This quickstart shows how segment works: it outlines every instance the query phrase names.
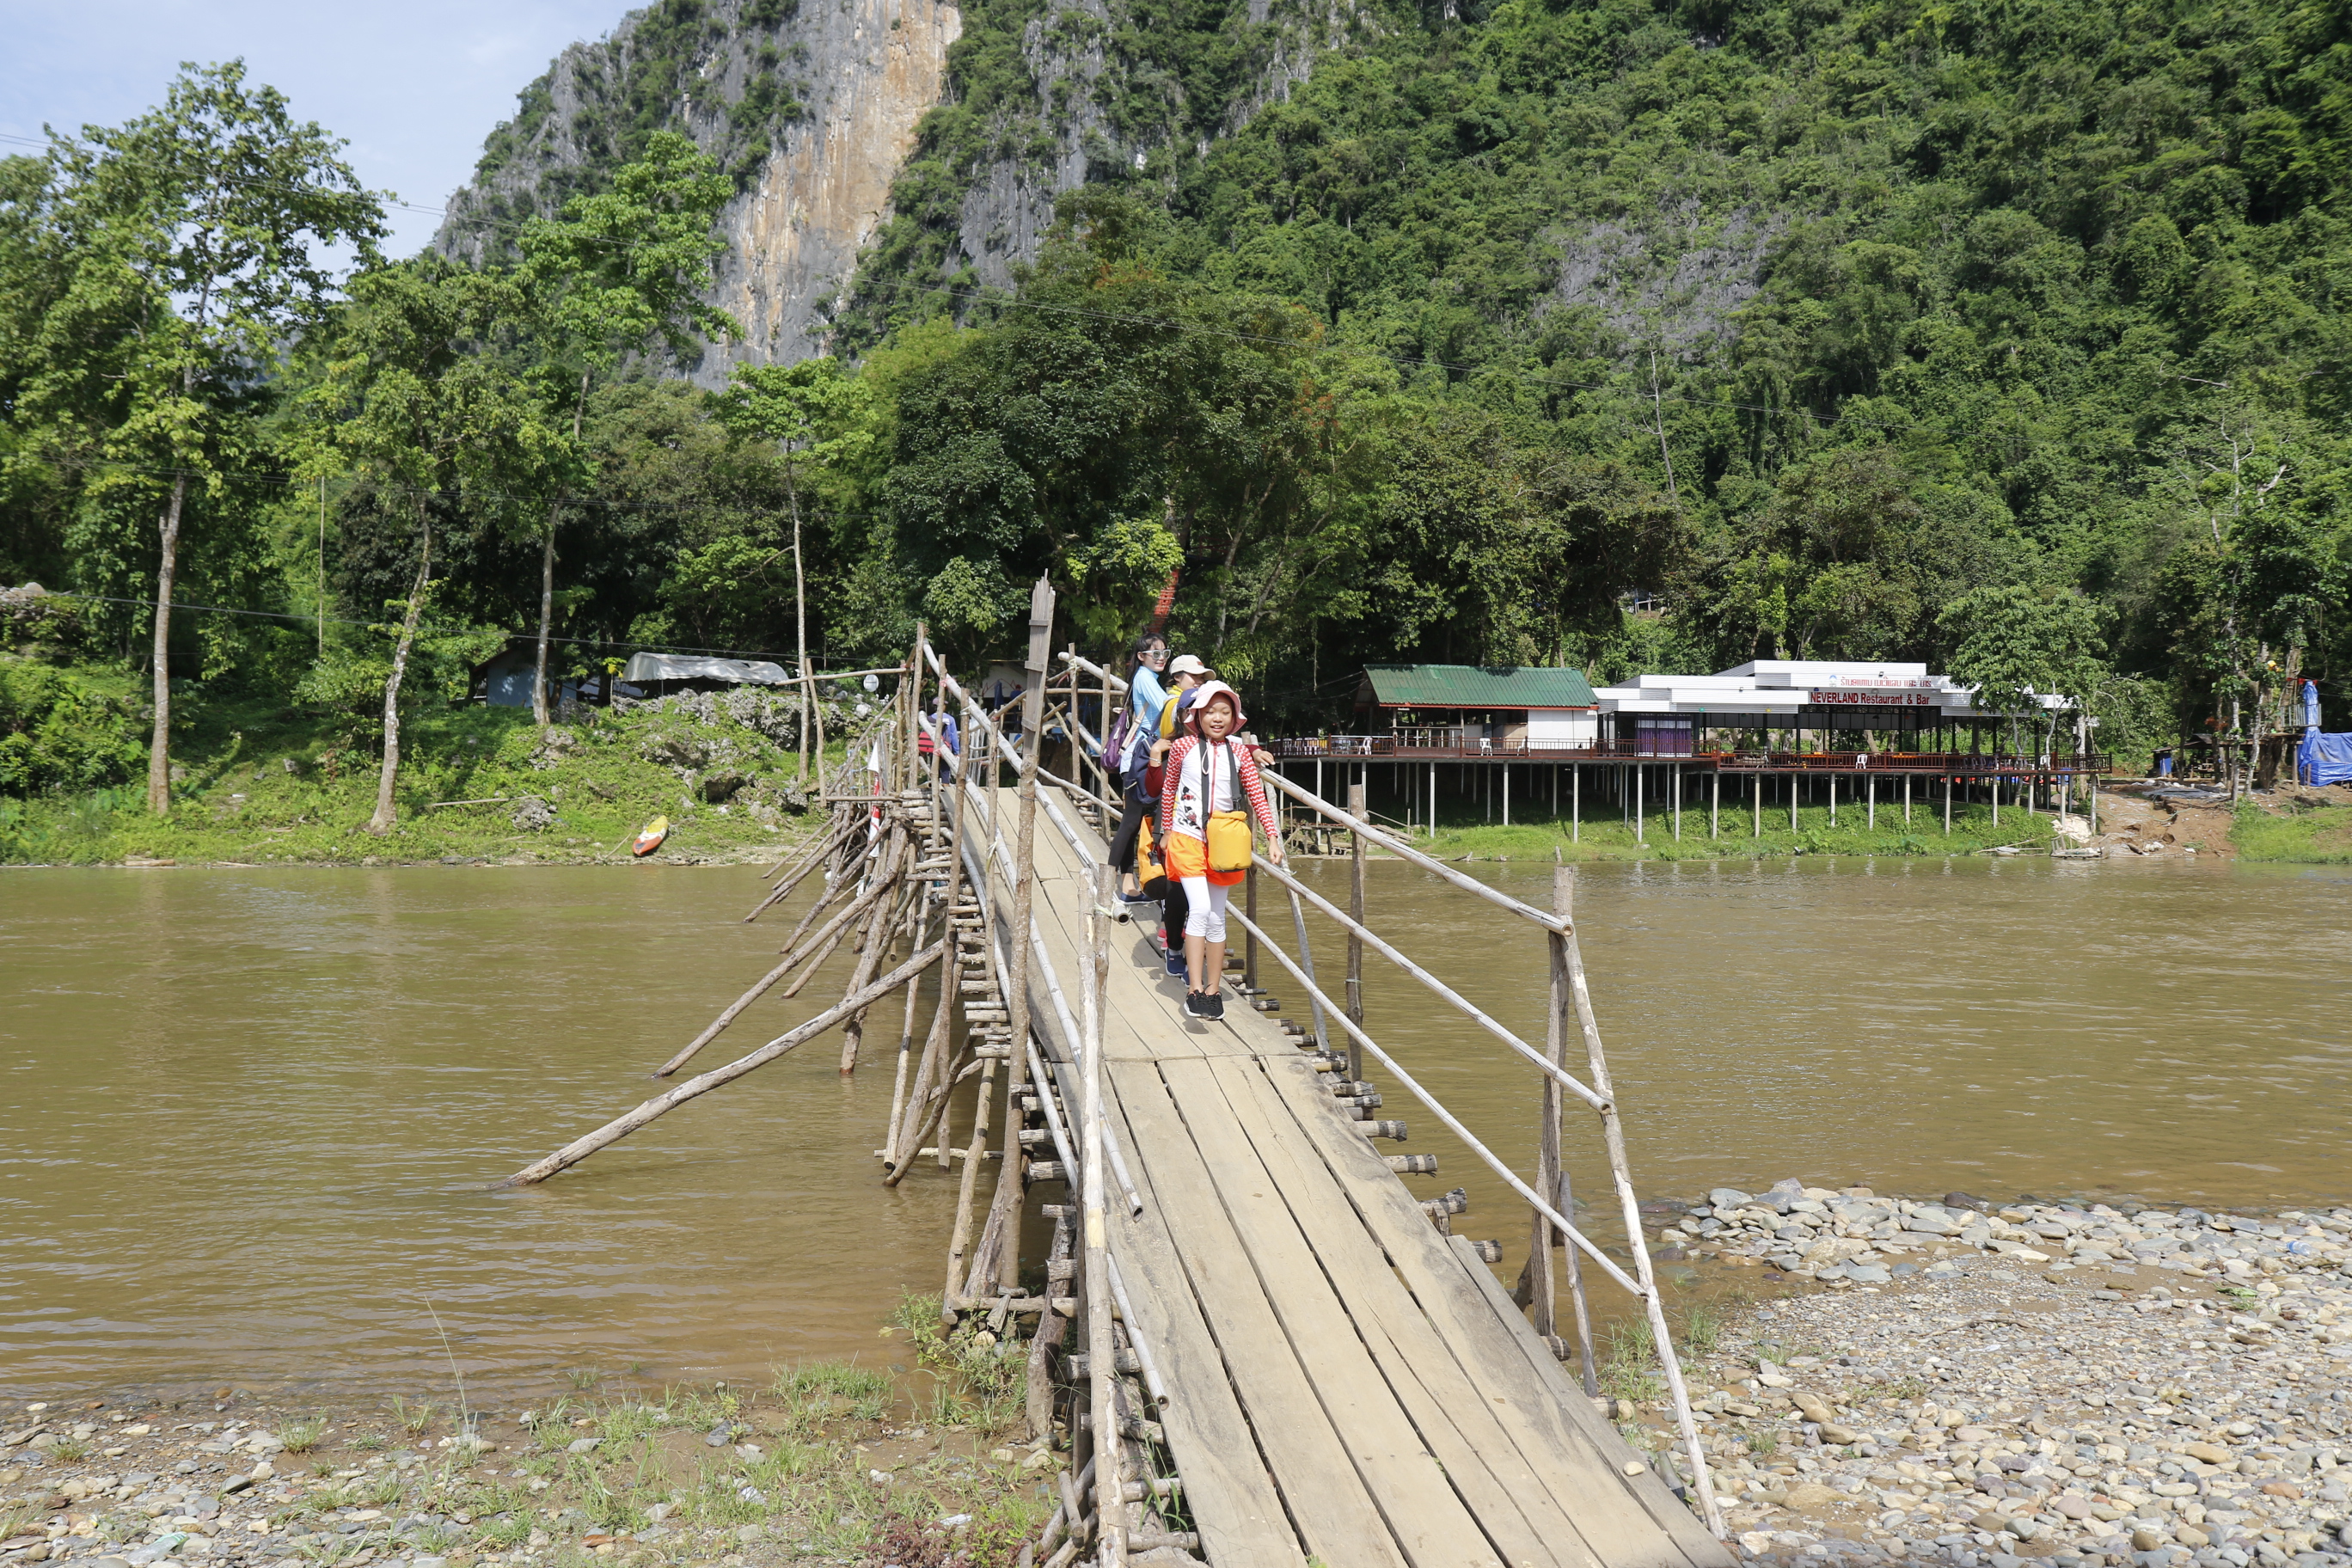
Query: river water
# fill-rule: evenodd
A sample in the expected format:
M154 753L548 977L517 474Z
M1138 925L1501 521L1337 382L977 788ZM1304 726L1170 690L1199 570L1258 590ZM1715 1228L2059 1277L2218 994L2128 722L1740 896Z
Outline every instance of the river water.
M786 926L738 923L759 892L751 868L644 868L11 871L0 888L0 1394L195 1383L446 1392L454 1361L478 1389L548 1387L572 1368L648 1380L754 1377L805 1357L896 1358L877 1328L903 1290L937 1290L954 1185L928 1168L892 1192L876 1179L898 1017L876 1015L866 1070L840 1079L835 1036L689 1106L540 1189L495 1191L495 1179L644 1098L646 1072L767 964ZM2216 1206L2345 1199L2352 879L2343 870L2040 861L1813 860L1587 867L1578 879L1578 922L1643 1194L1797 1177L1905 1193L2125 1194ZM1538 1041L1546 996L1540 938L1426 874L1390 862L1368 870L1378 929ZM1365 989L1372 1032L1499 1153L1532 1168L1534 1075L1375 957ZM1471 1190L1461 1234L1523 1237L1524 1207L1378 1068L1385 1106L1444 1166L1417 1188ZM840 977L754 1009L708 1057L719 1062L830 1002ZM1584 1198L1606 1195L1589 1122L1571 1116L1571 1167ZM1549 865L1471 868L1548 902ZM1336 989L1340 944L1318 928L1317 962ZM1292 1017L1307 1013L1296 987L1267 978ZM1308 873L1344 900L1345 865Z

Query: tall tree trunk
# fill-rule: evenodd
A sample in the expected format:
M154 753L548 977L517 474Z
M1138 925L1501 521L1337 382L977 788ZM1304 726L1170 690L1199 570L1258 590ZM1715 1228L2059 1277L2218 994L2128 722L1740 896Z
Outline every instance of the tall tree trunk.
M786 468L788 500L791 513L795 581L795 616L799 668L804 704L801 731L801 774L804 780L810 773L811 735L814 730L816 760L821 768L824 741L808 656L805 623L805 604L802 543L802 521L793 471L788 458Z
M383 751L375 810L367 829L379 837L390 833L396 820L394 798L399 759L399 725L397 703L406 664L412 649L424 596L429 576L430 554L429 520L421 520L421 556L419 573L407 605L386 689L383 714Z
M542 589L538 634L532 706L534 721L543 727L552 721L547 696L556 526L561 506L561 497L551 502L542 556ZM585 400L591 385L591 372L583 372L576 398L572 435L576 452L583 426Z
M551 503L543 547L541 595L537 640L532 706L534 721L542 726L551 722L551 717L547 694L555 530L561 503Z
M185 473L174 476L170 500L160 525L160 554L153 628L153 660L152 681L153 720L148 786L148 807L156 816L168 816L170 776L169 736L170 709L168 651L171 607L176 567L176 555L187 485Z

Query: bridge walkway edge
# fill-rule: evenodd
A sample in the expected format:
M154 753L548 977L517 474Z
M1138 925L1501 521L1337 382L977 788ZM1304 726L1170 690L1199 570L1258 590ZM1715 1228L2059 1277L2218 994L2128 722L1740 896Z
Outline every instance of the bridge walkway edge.
M1107 1101L1145 1207L1140 1216L1115 1212L1109 1243L1172 1398L1159 1415L1207 1556L1216 1565L1392 1564L1399 1568L1726 1568L1732 1559L1567 1379L1485 1263L1436 1231L1408 1189L1332 1100L1298 1049L1263 1015L1234 1009L1217 1025L1192 1019L1141 930L1116 927L1104 1024ZM1073 1007L1084 941L1085 863L1042 818L1034 846L1039 938ZM1076 1103L1069 1047L1043 976L1033 972L1033 1011L1068 1103Z

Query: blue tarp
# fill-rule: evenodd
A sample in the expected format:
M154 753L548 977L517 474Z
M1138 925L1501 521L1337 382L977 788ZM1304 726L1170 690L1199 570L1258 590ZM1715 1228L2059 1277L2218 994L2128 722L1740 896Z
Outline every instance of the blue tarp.
M2352 732L2326 732L2309 729L2297 748L2297 770L2303 783L2316 785L2352 782Z

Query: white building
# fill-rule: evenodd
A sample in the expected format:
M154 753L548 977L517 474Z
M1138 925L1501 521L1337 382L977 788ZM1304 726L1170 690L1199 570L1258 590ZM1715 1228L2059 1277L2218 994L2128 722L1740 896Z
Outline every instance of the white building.
M1698 731L1710 730L1872 731L1914 733L1995 724L2002 716L1977 709L1974 689L1928 672L1925 664L1898 662L1755 660L1711 676L1647 675L1596 691L1604 737L1651 742L1657 754L1687 754ZM2066 706L2062 698L2038 698L2045 710Z

